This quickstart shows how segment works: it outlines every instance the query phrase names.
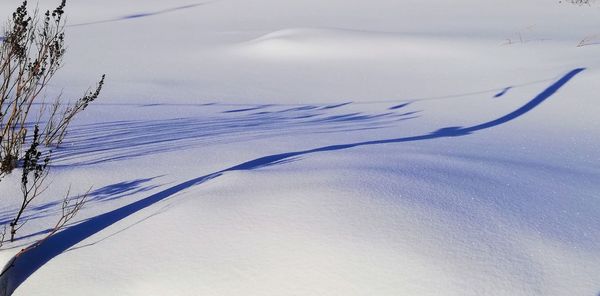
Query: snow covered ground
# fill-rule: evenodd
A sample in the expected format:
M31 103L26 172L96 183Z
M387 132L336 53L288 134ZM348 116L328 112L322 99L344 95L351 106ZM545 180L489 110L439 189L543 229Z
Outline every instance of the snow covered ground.
M28 214L23 238L0 253L0 262L8 262L17 251L40 237L59 215L61 199L70 184L74 193L93 187L89 202L71 226L20 258L0 280L0 286L19 295L583 295L598 296L600 290L600 104L597 97L600 74L600 45L576 46L583 39L600 33L600 4L581 6L544 0L513 1L273 0L157 1L108 0L68 2L68 51L65 67L47 91L76 97L105 72L108 78L103 96L78 119L53 168L51 188ZM8 180L1 183L0 222L7 223L17 201ZM1 1L1 17L7 17L20 0ZM58 1L42 0L39 7L51 7Z

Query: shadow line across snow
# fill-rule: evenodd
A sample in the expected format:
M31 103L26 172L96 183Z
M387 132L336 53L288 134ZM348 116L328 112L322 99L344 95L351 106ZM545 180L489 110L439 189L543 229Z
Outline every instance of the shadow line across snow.
M120 17L102 20L86 22L69 25L66 27L78 27L99 24L115 22L123 21L127 20L140 18L154 16L162 14L169 13L186 9L194 8L200 6L206 5L211 3L215 1L211 1L207 2L202 2L196 3L175 7L173 7L153 12L149 12L132 14Z
M347 111L339 112L329 112L334 107L306 105L299 107L289 108L254 106L249 108L226 110L215 116L200 116L175 118L163 120L119 121L81 125L73 128L63 146L53 151L54 167L69 167L90 165L139 157L158 153L184 150L206 143L215 143L230 144L245 139L259 140L284 135L334 133L383 128L399 122L419 117L419 111L403 112L390 111L374 113L367 113Z
M299 156L321 152L342 150L362 146L429 140L440 138L463 136L504 124L525 114L535 108L558 91L585 68L577 68L567 73L520 108L499 118L473 126L465 127L448 127L426 134L408 137L378 140L328 146L307 150L276 154L254 159L225 169L184 182L140 200L112 211L96 216L64 230L54 235L42 242L26 249L14 257L3 269L0 279L0 296L9 296L30 276L46 263L75 245L119 221L156 203L194 186L198 185L232 171L247 171L288 162Z

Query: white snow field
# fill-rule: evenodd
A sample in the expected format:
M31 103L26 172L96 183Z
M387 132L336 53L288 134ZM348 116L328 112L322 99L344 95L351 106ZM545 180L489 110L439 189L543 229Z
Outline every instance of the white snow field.
M108 78L103 94L76 122L64 147L57 151L49 190L26 214L28 220L18 241L0 252L1 263L13 262L0 279L3 295L230 295L600 295L600 44L600 2L582 6L547 0L424 0L252 0L93 1L73 0L67 3L67 62L48 90L49 97L62 91L67 98L79 95L105 72ZM93 187L88 204L69 227L12 261L13 254L41 237L60 215L60 203L69 185L75 193ZM19 193L8 178L1 183L0 224L9 223ZM20 0L1 0L0 17L7 18ZM39 8L52 8L59 0L42 0ZM591 45L576 47L587 36Z

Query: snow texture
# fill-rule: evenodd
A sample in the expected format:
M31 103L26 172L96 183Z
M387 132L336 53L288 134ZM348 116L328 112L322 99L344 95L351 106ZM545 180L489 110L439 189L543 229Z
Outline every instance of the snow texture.
M76 97L105 72L108 78L102 97L77 120L63 147L56 151L50 190L25 214L27 222L18 241L0 252L0 262L15 265L0 276L0 293L19 295L453 295L600 295L600 104L597 97L600 74L599 46L576 47L581 40L600 31L598 6L580 6L543 0L519 1L272 0L158 1L107 0L103 1L68 1L67 63L49 87L48 97L63 92L65 97ZM43 236L59 214L61 198L71 184L73 192L83 192L93 185L89 201L75 223L13 261L13 254ZM19 189L10 186L19 176L10 176L1 182L0 224L9 223ZM0 11L6 17L21 1L1 1ZM50 8L58 1L40 0L39 8Z

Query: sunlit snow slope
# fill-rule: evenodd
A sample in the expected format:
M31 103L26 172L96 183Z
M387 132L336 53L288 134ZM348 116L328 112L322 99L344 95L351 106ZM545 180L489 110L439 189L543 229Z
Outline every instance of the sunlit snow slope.
M545 0L511 1L286 0L142 1L123 0L74 1L68 1L67 63L48 89L48 95L78 96L104 72L108 77L103 96L77 120L64 147L55 152L51 188L28 213L22 238L0 253L1 262L9 262L17 251L40 237L59 215L61 199L70 184L73 192L84 192L93 185L88 204L70 227L18 258L0 279L0 288L15 295L547 295L598 295L600 291L600 69L600 45L592 44L600 30L600 2L587 7ZM9 186L18 176L0 182L0 223L9 223L19 190ZM0 17L7 17L21 1L5 0L0 3ZM48 9L58 1L42 0L38 6ZM576 47L584 37L591 45Z

